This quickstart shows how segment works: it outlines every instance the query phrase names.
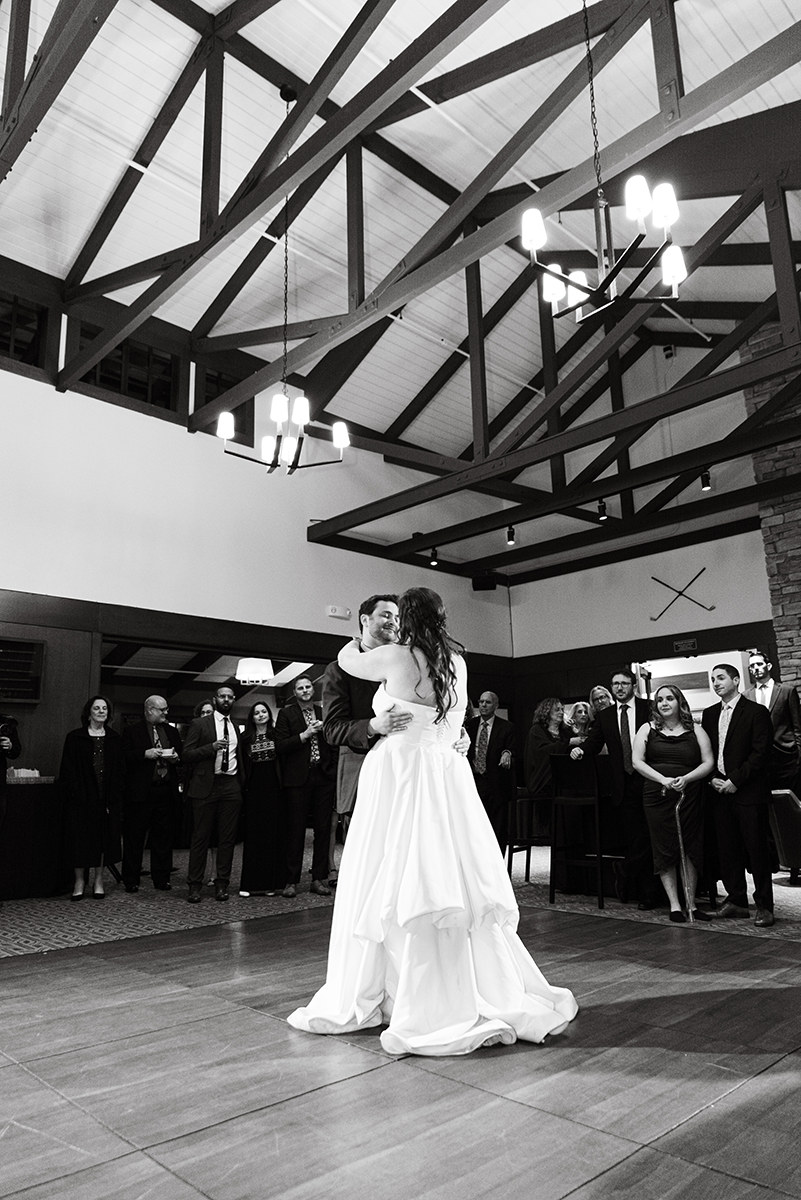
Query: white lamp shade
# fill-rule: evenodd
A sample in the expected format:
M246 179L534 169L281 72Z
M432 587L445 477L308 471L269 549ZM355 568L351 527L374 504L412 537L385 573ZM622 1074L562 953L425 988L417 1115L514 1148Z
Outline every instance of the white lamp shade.
M564 298L566 293L566 286L563 281L547 274L542 275L543 298L546 302L555 303ZM562 273L560 264L556 263L547 264L548 270L561 274Z
M261 459L265 462L272 462L275 456L276 442L276 437L273 435L265 435L261 440Z
M238 681L243 684L250 685L266 684L272 682L274 675L272 660L255 658L239 659L235 673Z
M669 183L660 183L653 189L652 204L652 212L654 225L667 230L679 219L679 210L673 186Z
M687 271L681 247L673 243L666 248L661 257L662 278L665 285L675 288L687 278Z
M523 248L533 253L546 244L547 235L542 215L539 209L531 208L523 212L521 235Z
M233 414L229 412L222 412L218 418L216 432L216 436L223 439L228 440L234 437L235 433L235 426Z
M337 421L333 423L332 432L332 441L335 448L344 449L350 445L349 432L346 423L341 421Z
M288 420L288 397L282 393L275 393L272 398L271 404L270 419L279 426Z
M281 460L286 464L290 464L294 458L297 447L297 437L289 435L282 438L281 451Z
M580 285L580 287L572 286L568 286L567 291L567 301L569 306L580 304L588 298L588 292L579 288L587 289L587 279L586 274L582 271L574 271L569 274L568 278L572 285Z
M652 197L645 177L641 175L634 175L627 180L625 186L625 205L626 217L631 220L642 222L652 209Z
M294 399L292 407L292 422L301 428L308 424L310 417L308 398L302 393Z

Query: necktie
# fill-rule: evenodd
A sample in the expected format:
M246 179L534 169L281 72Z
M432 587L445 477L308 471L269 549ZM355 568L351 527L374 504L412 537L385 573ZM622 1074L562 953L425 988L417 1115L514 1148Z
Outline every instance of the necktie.
M628 705L622 705L620 708L620 733L623 755L624 769L626 773L630 775L633 773L632 758L632 752L630 732L628 717Z
M317 735L313 734L310 740L310 759L311 763L316 763L320 761L320 750ZM310 726L315 717L315 713L313 708L303 708L302 710L307 726Z
M155 773L157 779L161 780L167 777L167 768L161 760L157 758L156 763L157 763ZM153 744L156 749L163 748L163 743L160 736L158 725L152 725L153 737Z
M488 721L482 720L479 732L476 749L475 760L475 767L476 773L483 775L486 771L486 764L488 741Z
M768 707L768 684L763 683L758 686L758 700L763 706Z
M724 760L724 746L731 715L731 708L727 705L723 705L720 716L719 725L719 749L717 766L721 775L726 775Z
M222 747L221 769L221 773L227 774L229 770L229 747L228 743L229 735L229 726L227 717L224 717L223 724L223 736L226 744Z

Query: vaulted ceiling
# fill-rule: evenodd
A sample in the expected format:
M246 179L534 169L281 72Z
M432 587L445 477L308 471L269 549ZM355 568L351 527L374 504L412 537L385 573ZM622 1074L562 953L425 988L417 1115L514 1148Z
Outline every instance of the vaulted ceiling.
M750 454L798 437L797 423L781 416L800 391L801 0L595 0L583 15L581 0L64 0L6 0L0 6L0 44L4 62L0 167L0 234L4 264L22 263L56 281L59 302L68 314L106 297L99 331L85 345L70 343L51 377L65 391L155 316L178 330L184 355L202 371L245 351L247 375L185 417L190 431L210 430L221 410L236 412L287 375L311 399L313 436L325 438L335 418L348 421L354 445L410 470L408 488L375 498L357 510L338 512L333 468L331 515L309 527L308 539L397 561L426 563L436 545L442 570L519 582L758 526L757 499ZM584 30L590 33L600 164L617 255L633 237L622 208L622 180L634 170L674 182L682 211L672 235L683 247L689 274L677 300L668 297L652 258L662 236L651 232L620 271L616 301L593 296L579 325L571 314L554 317L542 296L543 274L519 243L521 212L535 201L546 218L548 243L540 258L596 276L593 200L597 190ZM779 379L782 386L767 406L745 419L741 391ZM742 346L768 324L777 330L770 354L741 360ZM288 345L282 354L287 227ZM800 480L792 475L771 485L778 494L798 492ZM710 468L716 488L702 497L697 479Z

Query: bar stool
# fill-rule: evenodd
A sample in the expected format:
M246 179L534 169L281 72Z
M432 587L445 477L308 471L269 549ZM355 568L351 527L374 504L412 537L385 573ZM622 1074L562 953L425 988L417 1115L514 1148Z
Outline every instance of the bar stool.
M568 757L552 756L551 761L553 792L551 806L551 849L549 891L549 903L555 903L556 883L555 869L557 856L564 851L561 861L565 868L576 866L587 867L595 863L598 909L604 909L603 886L603 864L599 793L596 768L594 756L587 756L577 763ZM585 852L580 857L570 854L566 816L568 810L591 809L594 819L595 853Z

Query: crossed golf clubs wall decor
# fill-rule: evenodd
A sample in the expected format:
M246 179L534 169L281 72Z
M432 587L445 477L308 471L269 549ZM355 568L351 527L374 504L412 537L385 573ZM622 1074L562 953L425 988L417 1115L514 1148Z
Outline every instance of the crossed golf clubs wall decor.
M650 616L651 621L658 621L679 598L683 597L692 603L708 612L714 611L715 605L707 606L696 600L691 596L687 594L688 590L706 569L706 567L702 567L700 571L681 589L676 589L673 585L666 583L657 577L651 576L653 580L676 594L660 612L657 616Z

